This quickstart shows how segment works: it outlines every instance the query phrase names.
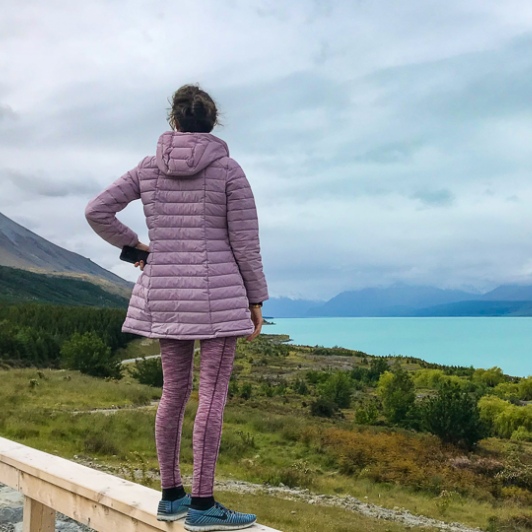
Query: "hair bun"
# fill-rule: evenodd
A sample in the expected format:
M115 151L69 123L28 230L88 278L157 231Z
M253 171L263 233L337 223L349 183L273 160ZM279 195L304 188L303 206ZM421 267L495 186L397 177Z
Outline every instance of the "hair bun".
M207 110L201 98L196 95L192 103L192 115L196 117L197 118L205 118L207 114Z
M210 132L217 122L217 117L218 113L215 103L211 97L197 85L184 85L174 93L171 103L172 107L169 113L169 119L178 126L180 132Z

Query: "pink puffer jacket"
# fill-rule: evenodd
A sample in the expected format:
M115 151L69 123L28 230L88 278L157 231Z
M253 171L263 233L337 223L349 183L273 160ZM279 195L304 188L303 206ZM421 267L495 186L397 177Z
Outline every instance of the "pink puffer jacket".
M197 339L229 336L242 336L252 333L254 328L250 318L249 303L262 302L268 298L260 251L256 208L251 188L240 166L230 157L226 143L211 134L166 132L159 139L156 155L145 158L138 166L124 175L91 201L86 208L86 217L92 228L105 240L120 248L125 245L136 246L139 237L114 216L132 201L141 198L149 231L151 255L133 290L123 331L153 338Z

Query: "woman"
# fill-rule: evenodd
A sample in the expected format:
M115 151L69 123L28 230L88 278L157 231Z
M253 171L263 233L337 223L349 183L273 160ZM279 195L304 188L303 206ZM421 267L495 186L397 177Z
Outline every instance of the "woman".
M213 499L214 473L220 445L224 410L238 337L246 336L249 341L259 335L262 324L261 304L268 296L260 252L257 215L252 191L242 169L230 156L225 142L210 134L217 121L217 108L211 97L197 86L185 85L175 92L168 118L173 131L164 132L159 139L155 156L148 156L89 203L85 212L88 222L101 237L117 247L130 246L151 252L133 291L123 331L159 339L164 377L163 393L156 416L156 444L161 473L162 495L157 514L159 520L172 521L186 516L185 529L192 531L238 529L253 525L256 515L230 511ZM193 432L194 467L191 497L185 493L180 474L179 453L184 412L192 387L194 340L200 340L201 351L199 401ZM136 198L142 200L149 232L149 246L140 242L137 235L114 216Z

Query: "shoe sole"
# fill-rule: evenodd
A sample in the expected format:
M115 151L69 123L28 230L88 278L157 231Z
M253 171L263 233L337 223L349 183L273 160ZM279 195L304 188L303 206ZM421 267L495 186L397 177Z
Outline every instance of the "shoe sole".
M239 530L247 528L253 526L256 522L256 520L250 523L243 525L223 525L222 523L218 524L206 525L189 525L185 523L184 527L187 531L192 532L209 532L231 530Z
M157 519L158 521L162 521L169 522L176 521L185 517L187 517L186 516L188 512L184 511L186 512L179 514L157 514Z

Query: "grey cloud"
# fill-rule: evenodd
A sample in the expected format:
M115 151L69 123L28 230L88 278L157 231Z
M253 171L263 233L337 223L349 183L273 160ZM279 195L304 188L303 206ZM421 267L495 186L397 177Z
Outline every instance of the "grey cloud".
M18 118L18 114L15 112L11 106L4 104L0 104L0 123L6 121L10 121L14 120Z
M427 206L431 206L444 207L452 205L454 201L455 197L451 191L447 189L441 189L437 190L431 190L419 191L413 194L411 197L420 201Z
M325 64L333 55L332 51L329 43L322 41L319 45L318 51L314 55L314 65L318 67Z
M110 148L118 149L126 147L132 151L137 150L143 152L148 149L154 151L157 138L166 125L166 97L170 94L158 93L154 94L140 87L135 90L124 92L119 87L103 83L99 85L87 84L72 84L62 89L49 104L49 115L42 118L46 134L41 141L48 145L56 145L79 146L93 149Z
M299 3L281 3L270 0L263 0L251 8L254 13L260 18L265 19L270 19L281 23L291 19L293 21L302 19L307 23L311 23L320 18L330 15L332 11L332 7L328 1L320 0L312 0L311 2ZM242 6L247 7L248 3L241 3Z
M90 178L68 182L62 180L58 181L43 173L39 174L33 174L11 169L0 169L0 175L3 179L24 192L26 197L39 196L61 198L76 195L80 195L95 194L100 188L96 181Z
M246 148L260 150L266 146L282 150L284 141L293 146L304 143L311 139L316 139L325 134L330 126L337 127L346 123L345 109L350 106L349 95L343 88L342 83L332 81L318 71L298 71L288 76L266 80L259 85L221 88L219 99L227 103L231 122L237 125L240 143L244 140ZM313 120L314 115L318 116Z
M530 88L532 81L532 33L514 39L499 50L481 51L435 61L383 69L369 76L368 80L380 88L381 94L379 98L380 104L398 109L402 117L408 113L409 121L404 123L406 127L425 125L427 121L437 117L441 122L433 123L433 133L441 134L441 127L478 127L476 120L522 113L524 109L530 109L532 105L532 92Z
M395 143L379 146L356 156L354 160L358 162L367 163L385 164L404 163L410 160L413 154L421 144L420 142L413 142L411 143Z

